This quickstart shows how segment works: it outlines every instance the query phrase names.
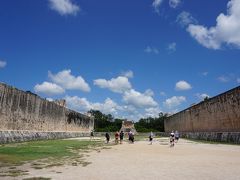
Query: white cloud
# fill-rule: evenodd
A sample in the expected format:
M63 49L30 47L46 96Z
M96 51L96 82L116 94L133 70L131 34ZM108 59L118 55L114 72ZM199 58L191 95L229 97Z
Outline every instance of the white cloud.
M183 27L188 26L190 24L196 24L197 22L197 20L188 12L184 11L180 13L177 17L176 22L180 24L182 28Z
M232 0L228 2L227 7L227 16L222 13L217 17L216 22L216 26L215 26L208 28L201 25L196 25L190 24L187 29L191 36L197 40L200 44L207 48L214 49L220 49L222 46L224 44L236 46L238 48L240 48L240 20L239 22L240 16L240 1L238 0Z
M74 97L68 96L65 97L65 99L67 104L67 108L68 107L75 110L80 112L84 112L88 111L92 109L92 104L85 98L81 98L77 96L72 96Z
M230 81L231 80L230 77L223 75L219 77L218 76L218 80L221 82L226 83Z
M148 46L144 49L144 52L149 53L159 54L159 50L157 48Z
M4 68L7 64L7 62L5 61L1 61L0 59L0 68Z
M154 96L154 92L150 89L148 89L143 93L147 96Z
M96 85L100 87L101 88L106 88L114 92L119 93L123 93L123 92L128 90L131 89L131 84L128 80L128 78L123 76L120 76L116 78L112 78L111 80L102 79L98 79L94 80L94 85Z
M148 107L153 107L158 105L156 101L152 98L153 93L150 93L150 90L148 90L144 93L143 94L139 92L134 90L135 89L131 89L131 90L124 92L123 99L124 102L135 107L139 108Z
M158 107L149 107L151 108L146 108L145 110L146 114L145 112L145 117L158 117L160 112L161 112L161 109Z
M72 0L49 0L50 6L51 9L56 11L61 15L75 15L80 11L80 7L76 4L73 3Z
M42 93L48 95L55 95L62 94L66 91L64 89L56 84L48 82L42 82L44 83L35 85L34 90L37 93Z
M71 70L64 70L60 72L59 72L56 74L55 75L50 72L48 74L49 78L55 83L61 86L66 89L73 90L81 90L87 92L89 92L91 90L89 86L81 76L75 77L72 75L71 74Z
M237 78L237 83L240 83L240 78Z
M165 106L171 109L171 108L176 107L180 105L184 102L186 102L186 98L183 96L173 96L173 97L166 99L166 101L164 103Z
M67 104L67 106L70 108L80 112L86 112L92 109L101 111L102 112L106 114L112 114L117 115L119 110L123 109L115 102L112 99L108 98L102 103L94 103L90 102L85 98L81 98L77 96L72 96L74 97L68 96L65 97Z
M210 96L208 94L204 93L203 94L197 93L196 95L198 99L203 100L207 97L208 99Z
M133 71L129 70L129 71L124 72L120 73L122 74L122 76L129 78L133 78L134 74Z
M163 1L164 0L154 0L152 4L152 8L153 7L155 12L158 13L159 13L159 9Z
M123 109L115 102L112 99L108 98L103 102L105 103L95 103L91 106L93 106L93 109L99 110L104 113L109 114L109 113L112 114L116 114L114 115L118 114L118 110L119 110Z
M169 5L171 8L175 8L180 5L181 1L182 0L169 0Z
M171 53L175 52L176 50L176 45L178 45L174 42L169 44L168 45L167 50Z
M180 91L183 90L187 90L192 89L191 85L187 82L182 80L182 81L177 82L175 86L175 89Z

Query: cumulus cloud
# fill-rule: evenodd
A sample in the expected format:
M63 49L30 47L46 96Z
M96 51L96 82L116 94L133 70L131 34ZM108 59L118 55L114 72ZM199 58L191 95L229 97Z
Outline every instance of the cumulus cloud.
M62 94L66 91L64 89L56 84L48 82L42 82L44 83L35 85L34 90L36 93L40 93L48 95L55 95Z
M81 76L73 77L75 76L71 75L71 70L64 70L59 72L56 74L52 74L50 71L48 74L49 78L55 83L66 89L73 90L81 90L87 92L89 92L91 90L89 86Z
M186 102L186 98L183 96L173 96L173 97L166 99L164 103L165 106L171 109L171 108L176 107L180 105L184 102Z
M0 68L4 68L7 64L7 62L5 61L1 61L0 59Z
M122 76L120 76L116 78L112 78L111 80L102 79L98 79L94 80L94 85L96 85L100 87L101 88L106 88L114 92L119 93L123 93L123 92L128 90L131 89L131 84L128 79L129 78Z
M190 24L196 24L197 22L197 20L188 12L184 11L180 13L177 17L176 21L179 25L180 24L181 27L185 27L189 25Z
M221 48L223 44L235 46L235 47L240 48L240 20L239 22L240 16L240 0L232 0L228 2L227 7L227 13L226 15L222 13L217 17L216 22L216 26L214 26L209 28L201 25L197 25L191 24L188 26L187 30L193 38L197 40L197 42L204 46L204 47L212 49L219 49Z
M93 106L93 109L99 110L107 114L110 114L108 113L112 114L112 113L116 115L117 113L118 115L118 110L122 110L122 107L120 106L115 102L112 99L108 98L103 102L105 103L95 103L91 106Z
M174 43L169 43L167 49L170 53L172 53L176 51L176 44L177 46L176 42L172 42Z
M73 3L72 0L49 0L50 8L55 11L59 13L61 15L78 15L76 14L80 11L80 7L76 4Z
M125 92L124 91L123 97L123 101L128 104L133 105L133 106L138 108L153 107L158 105L159 104L155 101L154 100L152 96L154 94L148 90L144 93L139 93L141 92L136 91L133 89L130 90Z
M122 75L123 76L129 78L133 78L134 74L133 71L129 70L130 71L126 71L121 73Z
M152 8L153 7L155 12L158 13L159 13L159 9L163 1L164 0L154 0L152 4Z
M65 99L67 104L67 108L68 107L77 111L81 112L85 112L92 109L92 104L85 98L81 98L77 96L66 96Z
M148 46L144 49L144 52L149 53L159 54L159 50L157 48Z
M182 81L177 82L175 86L175 89L180 91L192 89L192 86L187 82L182 80Z
M180 5L181 1L182 0L169 0L169 6L172 8L176 8Z
M208 99L210 96L208 94L204 93L203 94L197 93L196 95L199 100L203 100L207 97Z
M114 115L118 114L118 111L122 109L117 103L112 100L113 99L108 98L102 103L96 103L90 102L85 98L81 98L77 96L67 96L65 97L67 104L67 106L70 108L80 112L86 112L92 109L101 111L102 112L106 114L114 114Z
M145 110L146 114L145 112L145 117L158 117L160 112L161 112L161 109L158 107L149 107L151 108L146 108Z

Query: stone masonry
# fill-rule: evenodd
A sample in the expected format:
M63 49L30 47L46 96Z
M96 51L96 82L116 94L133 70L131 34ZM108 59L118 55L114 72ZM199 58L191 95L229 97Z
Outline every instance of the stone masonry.
M235 88L214 97L201 102L186 109L169 117L164 123L165 127L165 132L170 132L173 130L177 130L182 133L186 137L191 137L197 139L213 140L217 140L221 141L222 137L226 141L232 141L240 143L240 86Z
M240 132L240 86L219 95L204 101L169 117L165 122L165 132L169 132L172 130L177 130L183 132Z
M89 132L93 129L94 125L94 119L90 117L68 109L62 105L41 98L35 94L28 91L26 92L19 90L15 88L2 83L0 83L0 131L20 131L43 132Z

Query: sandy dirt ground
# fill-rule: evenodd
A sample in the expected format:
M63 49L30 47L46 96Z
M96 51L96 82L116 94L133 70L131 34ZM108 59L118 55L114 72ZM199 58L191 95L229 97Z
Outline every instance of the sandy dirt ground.
M68 165L37 170L33 169L29 169L29 175L15 178L5 177L0 179L21 179L29 177L48 177L57 180L119 180L137 180L166 180L176 179L203 180L236 180L240 179L240 146L235 145L203 144L181 139L173 148L170 148L168 144L168 139L164 138L159 139L155 139L152 146L148 141L139 141L132 144L125 142L121 145L115 145L110 148L112 149L104 149L99 152L95 151L88 153L87 160L92 163L85 167L79 166L72 166Z

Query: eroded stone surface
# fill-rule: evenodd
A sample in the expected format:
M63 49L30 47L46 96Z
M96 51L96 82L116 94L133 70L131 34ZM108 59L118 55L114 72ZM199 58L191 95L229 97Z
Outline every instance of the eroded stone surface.
M71 110L66 108L65 107L54 102L51 102L45 99L43 99L29 91L25 92L12 87L2 83L0 83L0 131L4 131L6 132L2 133L8 136L17 132L9 133L5 131L20 131L19 134L24 131L33 131L35 135L24 135L24 137L37 137L38 133L35 132L88 132L93 129L94 123L94 119L90 117ZM46 136L54 136L51 133Z

